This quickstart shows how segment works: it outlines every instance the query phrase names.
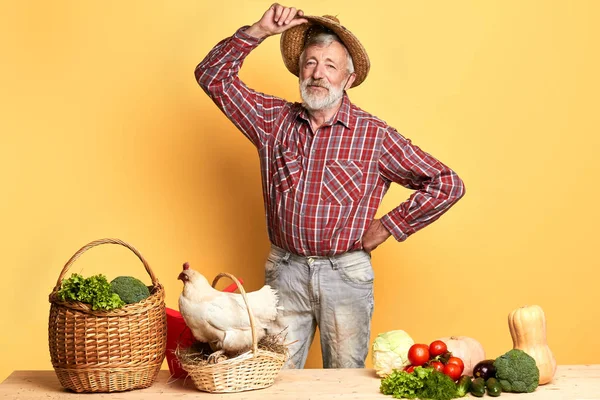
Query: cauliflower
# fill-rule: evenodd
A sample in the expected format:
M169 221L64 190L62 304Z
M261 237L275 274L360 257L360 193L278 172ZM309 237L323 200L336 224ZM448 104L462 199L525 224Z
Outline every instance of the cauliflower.
M120 276L112 280L110 284L113 290L126 304L130 304L138 302L150 296L150 291L146 285L138 279L130 276Z
M403 330L395 330L379 334L372 344L372 359L375 370L378 376L385 377L391 374L395 369L400 370L405 366L409 364L408 357L408 351L414 343L413 339Z
M506 392L527 393L533 392L537 387L539 383L539 370L534 359L525 352L519 349L514 349L509 351L495 360L494 365L496 369L496 377L502 387L502 391Z

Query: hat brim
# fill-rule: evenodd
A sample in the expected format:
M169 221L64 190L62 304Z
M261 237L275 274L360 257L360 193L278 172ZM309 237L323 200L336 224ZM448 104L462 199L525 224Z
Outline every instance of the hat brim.
M306 36L306 32L312 25L321 25L334 32L344 44L352 58L356 77L351 87L355 87L361 84L367 77L370 67L370 62L366 51L358 39L347 29L337 22L327 17L313 16L302 16L310 22L290 28L281 34L280 47L283 60L286 67L292 74L299 76L299 62L300 56L304 48Z

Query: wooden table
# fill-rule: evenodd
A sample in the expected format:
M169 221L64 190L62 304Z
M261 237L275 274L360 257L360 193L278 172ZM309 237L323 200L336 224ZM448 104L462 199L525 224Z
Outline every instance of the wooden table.
M14 371L0 386L0 399L38 400L77 399L95 400L106 399L143 399L148 400L163 399L195 399L199 398L236 400L247 399L276 400L295 399L330 399L351 400L387 399L394 400L391 396L382 395L379 391L380 381L371 369L306 369L302 370L283 370L272 387L260 390L230 394L211 394L197 391L190 380L169 381L169 371L161 371L157 380L152 387L146 389L108 394L79 394L65 391L60 385L54 371ZM502 393L500 399L547 400L579 400L600 399L600 364L598 365L565 365L559 367L552 383L538 387L534 393L523 394ZM492 399L486 394L485 399Z

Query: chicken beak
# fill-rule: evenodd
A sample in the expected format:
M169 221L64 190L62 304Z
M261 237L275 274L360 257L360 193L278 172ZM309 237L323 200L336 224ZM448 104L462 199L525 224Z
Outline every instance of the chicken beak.
M178 277L178 279L183 281L185 283L187 280L188 282L188 276L183 272L181 272Z

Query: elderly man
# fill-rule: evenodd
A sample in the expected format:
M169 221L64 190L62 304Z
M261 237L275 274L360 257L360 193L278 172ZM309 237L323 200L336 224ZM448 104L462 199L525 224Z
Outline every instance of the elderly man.
M257 148L261 166L262 184L269 238L272 244L265 268L266 282L279 290L282 306L281 323L288 328L287 341L292 342L288 367L303 368L317 325L320 329L323 363L324 368L364 367L369 347L371 318L373 311L373 272L370 253L391 235L399 242L436 220L464 195L464 186L460 178L448 167L417 147L384 122L353 105L345 91L362 83L368 74L370 64L367 54L357 38L333 17L305 16L302 11L274 3L254 25L241 28L232 36L217 44L195 70L197 82L225 114ZM302 103L293 103L249 89L237 75L246 56L266 38L281 33L281 51L286 68L299 77ZM392 182L414 190L410 197L380 219L374 218L381 200Z

